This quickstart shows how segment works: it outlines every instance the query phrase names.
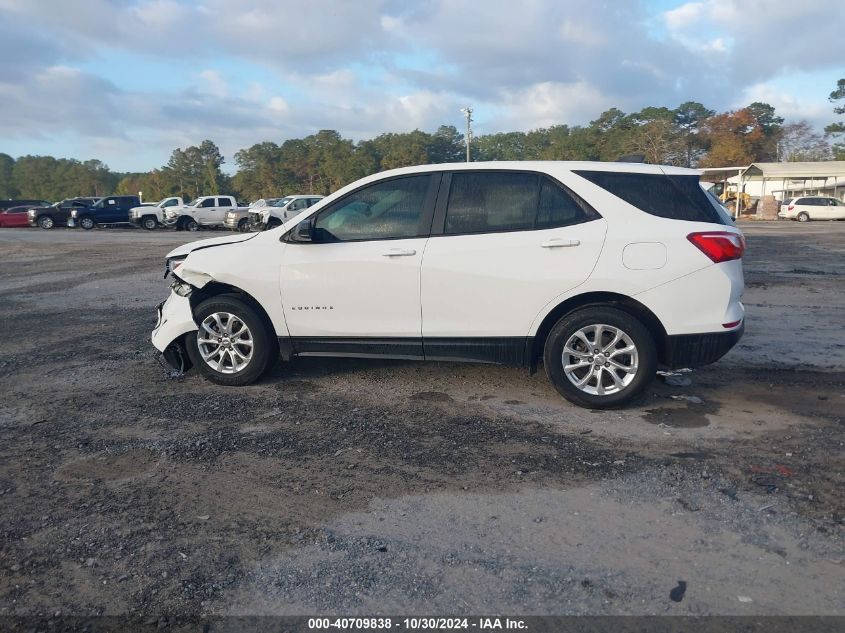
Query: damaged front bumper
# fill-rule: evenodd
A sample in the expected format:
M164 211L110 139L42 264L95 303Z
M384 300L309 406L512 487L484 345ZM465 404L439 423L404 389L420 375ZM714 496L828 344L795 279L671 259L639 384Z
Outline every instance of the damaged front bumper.
M198 330L198 326L194 321L189 298L180 296L172 291L168 298L157 306L158 319L151 336L152 345L162 353L165 360L175 369L182 371L186 369L187 357L181 339L185 334Z

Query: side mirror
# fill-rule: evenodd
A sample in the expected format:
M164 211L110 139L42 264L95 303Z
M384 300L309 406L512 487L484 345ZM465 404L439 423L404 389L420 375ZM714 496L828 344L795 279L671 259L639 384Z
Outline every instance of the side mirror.
M293 237L296 242L313 242L313 228L311 219L306 219L296 225L293 231Z

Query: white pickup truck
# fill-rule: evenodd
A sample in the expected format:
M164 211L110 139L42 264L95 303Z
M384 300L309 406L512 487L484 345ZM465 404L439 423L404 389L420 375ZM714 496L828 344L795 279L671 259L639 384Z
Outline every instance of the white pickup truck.
M167 209L174 208L183 207L185 203L181 197L175 196L166 198L155 204L136 207L129 210L129 221L134 224L148 230L153 230L165 224L165 213Z
M321 201L325 197L321 195L290 195L282 199L278 199L273 204L249 209L249 220L252 230L259 231L273 228L282 224L297 215L302 211Z
M245 209L247 207L238 207L236 199L232 196L202 196L185 206L168 208L165 213L164 224L168 226L175 226L177 230L195 231L201 227L220 227L224 226L226 215L229 211Z

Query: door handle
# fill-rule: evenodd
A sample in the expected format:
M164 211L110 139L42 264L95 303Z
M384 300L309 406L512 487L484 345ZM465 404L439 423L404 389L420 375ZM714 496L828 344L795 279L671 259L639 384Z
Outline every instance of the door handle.
M412 249L393 248L381 254L386 257L409 256L413 256L416 254L416 250Z
M540 247L547 248L572 247L580 245L580 240L570 240L559 238L554 238L542 243Z

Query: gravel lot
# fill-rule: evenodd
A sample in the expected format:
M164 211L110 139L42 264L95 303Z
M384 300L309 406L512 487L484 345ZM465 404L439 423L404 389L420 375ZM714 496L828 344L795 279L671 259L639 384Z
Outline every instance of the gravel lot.
M615 413L581 410L560 400L541 373L484 365L321 359L303 359L279 365L263 383L240 389L215 387L192 373L181 379L167 378L148 343L156 305L168 292L162 276L164 253L192 236L163 231L1 229L0 318L7 325L0 347L0 531L0 615L128 615L155 620L199 615L336 613L448 615L497 612L517 614L844 615L843 494L845 487L845 223L746 223L747 331L739 346L718 364L687 374L693 383L676 387L656 381L638 405ZM687 586L679 602L669 596L681 580Z

